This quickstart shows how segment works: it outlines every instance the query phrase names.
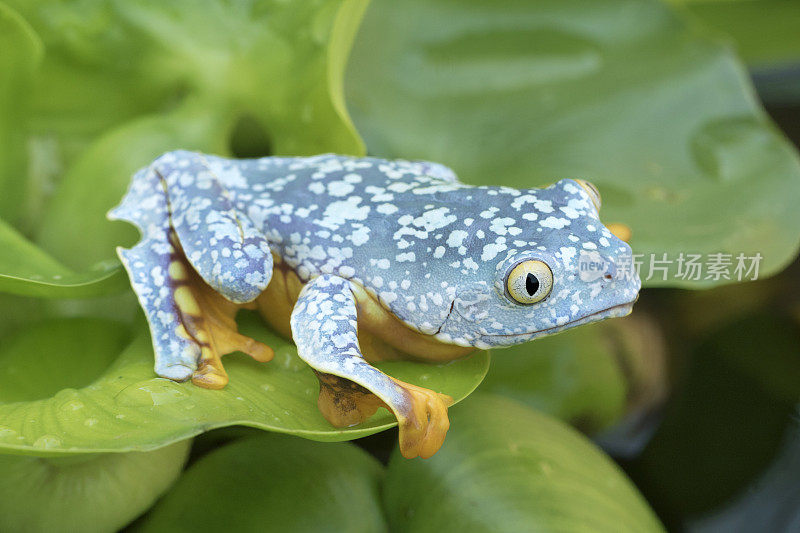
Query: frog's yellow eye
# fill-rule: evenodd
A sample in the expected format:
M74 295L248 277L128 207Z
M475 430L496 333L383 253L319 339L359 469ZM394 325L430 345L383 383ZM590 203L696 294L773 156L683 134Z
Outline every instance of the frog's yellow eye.
M579 179L574 180L585 190L590 197L595 208L599 213L601 206L602 202L600 193L596 186L590 182Z
M537 260L527 260L516 265L509 273L507 277L506 284L508 294L517 302L523 304L532 304L541 301L549 295L552 289L553 281L553 275L551 269L544 262Z

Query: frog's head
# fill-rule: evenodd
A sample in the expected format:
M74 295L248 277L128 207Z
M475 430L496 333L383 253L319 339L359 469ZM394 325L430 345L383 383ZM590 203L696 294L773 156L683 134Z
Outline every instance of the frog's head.
M467 254L478 267L463 277L456 290L449 314L435 336L444 342L487 348L516 344L586 323L629 314L642 284L633 266L631 248L603 225L599 220L600 196L593 184L580 180L565 179L547 188L521 191L501 190L484 199L496 206L481 214L482 219L476 219L472 233L466 241ZM502 226L506 231L491 231ZM486 218L486 212L497 214Z

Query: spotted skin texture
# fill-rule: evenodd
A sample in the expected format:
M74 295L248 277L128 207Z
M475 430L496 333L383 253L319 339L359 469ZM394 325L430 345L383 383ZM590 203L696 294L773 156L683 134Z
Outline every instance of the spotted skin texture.
M136 248L119 251L152 329L158 375L180 380L191 377L199 353L190 341L175 333L179 319L167 270L176 253L182 254L207 285L233 303L247 304L263 293L273 276L273 255L304 284L291 316L291 331L301 357L319 372L349 380L372 392L401 419L417 407L417 418L434 418L444 400L427 390L396 382L366 362L358 345L359 294L367 294L413 333L449 346L491 348L516 344L588 322L628 314L640 288L640 280L620 266L631 258L631 249L602 225L591 195L577 180L564 179L545 189L520 190L506 187L475 187L462 184L451 170L436 163L399 161L331 155L235 160L184 151L166 153L136 175L127 196L109 216L135 223L144 236ZM506 288L508 274L520 261L537 260L546 263L553 275L551 294L538 303L525 306L511 299ZM587 255L605 267L600 276L581 277L578 261ZM179 242L174 247L167 236L173 231ZM429 452L436 438L421 446ZM425 441L425 427L416 429Z
M394 405L403 410L408 399L404 390L384 374L365 361L361 354L357 336L357 310L349 281L335 275L323 274L310 281L302 290L291 316L292 335L298 347L298 354L318 371L345 378L368 389L388 405Z

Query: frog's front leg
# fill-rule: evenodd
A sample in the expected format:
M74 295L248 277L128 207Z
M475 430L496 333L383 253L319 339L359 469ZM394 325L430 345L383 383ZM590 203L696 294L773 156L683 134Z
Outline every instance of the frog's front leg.
M321 275L308 283L301 292L291 316L291 331L300 357L316 370L320 383L319 408L328 421L339 427L351 425L364 421L381 406L385 406L395 414L400 425L400 452L407 458L419 456L426 458L432 456L441 446L449 426L447 407L453 402L450 397L391 378L368 363L361 354L357 336L357 311L355 298L349 281L334 275Z
M180 381L191 378L195 384L208 388L222 388L227 382L227 377L219 356L238 350L247 353L258 361L268 361L272 356L272 349L237 333L234 317L238 309L247 305L235 303L225 298L207 284L187 260L180 240L171 223L170 205L163 177L170 169L158 168L157 163L136 173L127 195L120 205L109 213L110 218L130 221L140 228L143 237L136 246L128 250L119 248L118 252L149 323L155 355L155 371L160 376ZM191 231L187 228L188 236L192 236Z

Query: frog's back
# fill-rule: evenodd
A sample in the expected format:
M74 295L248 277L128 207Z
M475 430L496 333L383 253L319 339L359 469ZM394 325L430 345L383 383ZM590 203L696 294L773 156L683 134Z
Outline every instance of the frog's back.
M212 158L209 163L240 209L264 232L274 249L289 266L296 269L303 279L318 273L334 273L350 279L371 262L378 271L388 263L387 252L392 251L392 262L402 250L403 241L396 233L403 223L397 222L405 215L416 217L430 207L427 203L442 194L465 188L445 166L422 162L392 161L374 158L357 158L330 154L305 158L268 158L240 161ZM416 192L430 193L423 202ZM358 254L367 265L352 260Z

